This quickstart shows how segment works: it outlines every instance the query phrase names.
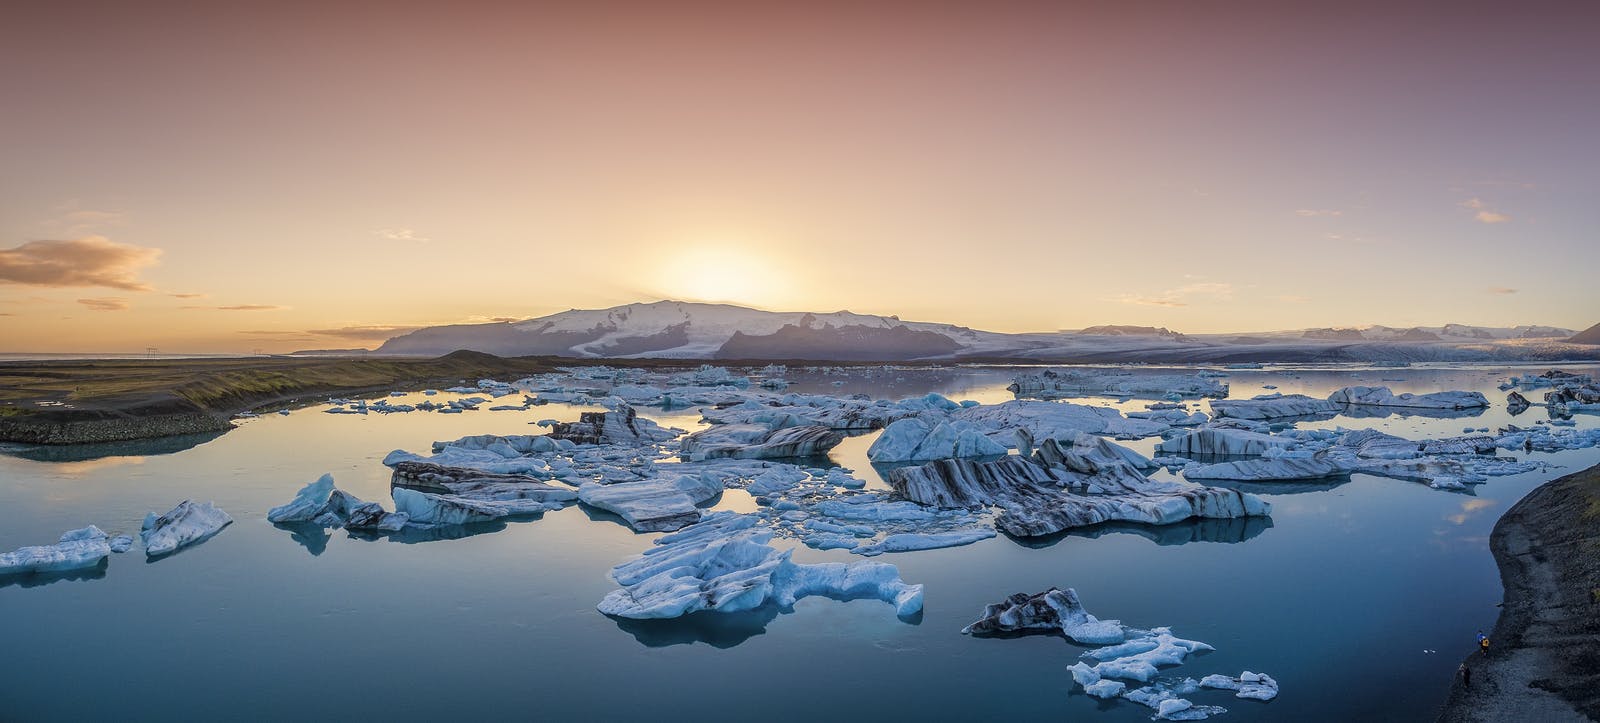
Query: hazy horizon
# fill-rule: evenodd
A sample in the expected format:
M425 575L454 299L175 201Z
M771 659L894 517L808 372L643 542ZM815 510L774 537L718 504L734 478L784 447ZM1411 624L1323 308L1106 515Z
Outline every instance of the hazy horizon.
M18 7L0 28L0 183L0 352L253 351L370 347L410 327L509 319L673 297L787 311L849 310L1003 332L1053 331L1105 324L1160 326L1191 334L1341 327L1535 324L1583 330L1599 320L1596 181L1600 171L1600 51L1589 36L1600 9L1568 3L1435 9L1374 3L872 4L601 3L570 5L470 2L431 7L357 3L232 4L168 9L95 1Z

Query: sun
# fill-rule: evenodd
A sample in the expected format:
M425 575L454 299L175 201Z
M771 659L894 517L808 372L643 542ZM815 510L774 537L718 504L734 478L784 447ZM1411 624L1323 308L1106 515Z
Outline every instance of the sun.
M769 257L734 244L704 244L687 246L668 252L659 268L663 275L656 284L668 298L688 301L732 303L746 305L769 304L782 296L785 275L780 264Z

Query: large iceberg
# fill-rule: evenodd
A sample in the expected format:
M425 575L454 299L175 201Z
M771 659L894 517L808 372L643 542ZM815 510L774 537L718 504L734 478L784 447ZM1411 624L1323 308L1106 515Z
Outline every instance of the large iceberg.
M637 619L672 618L703 610L734 612L752 610L771 603L786 608L802 597L818 595L847 599L869 597L893 603L901 616L913 615L922 609L922 585L905 585L894 566L878 562L802 564L791 561L792 551L780 551L767 544L773 535L770 529L758 529L755 516L721 512L707 516L699 523L658 539L643 555L614 567L611 577L623 587L607 595L597 606L603 614Z
M45 546L26 546L10 552L0 554L0 575L12 575L72 571L96 566L113 552L107 534L94 525L64 533L56 544Z
M1418 395L1409 393L1396 395L1387 387L1352 386L1335 391L1327 398L1332 404L1362 406L1383 406L1428 409L1466 409L1488 407L1488 401L1480 392L1448 391Z
M713 475L688 473L667 475L654 479L605 485L594 483L584 484L578 491L579 499L585 504L618 514L632 528L639 531L665 531L676 530L700 520L701 513L697 505L715 497L723 491L723 483Z
M161 516L150 513L143 524L140 538L148 556L154 557L172 553L183 547L201 542L216 534L233 521L231 517L211 502L197 503L191 500L184 500L172 510Z
M633 407L620 402L607 412L582 412L578 422L562 422L554 424L548 436L555 439L564 439L580 444L632 444L668 441L681 434L680 430L665 428L650 420L638 418Z
M987 437L985 430L966 420L925 419L921 417L910 417L893 422L886 427L882 434L868 449L867 457L874 462L895 462L939 459L955 457L976 457L1006 454L1007 448Z
M1274 448L1287 448L1294 445L1295 440L1246 430L1223 428L1203 428L1182 436L1162 441L1156 447L1157 453L1172 454L1237 456L1259 456Z
M692 460L701 460L725 458L744 459L763 459L814 456L824 454L843 440L843 434L823 425L805 425L774 428L759 424L714 425L690 435L682 441L682 454Z
M1170 428L1168 424L1146 419L1130 419L1115 409L1049 401L1014 400L998 404L965 408L951 413L952 419L970 422L987 431L990 438L1009 447L1016 445L1016 432L1021 429L1032 440L1058 439L1073 440L1081 433L1101 434L1122 437L1144 437L1157 435Z
M1287 395L1274 393L1265 395L1259 395L1247 400L1211 400L1210 405L1215 416L1251 420L1260 420L1290 417L1328 415L1336 414L1340 408L1332 402L1297 394Z
M1019 375L1007 389L1018 396L1032 396L1044 398L1055 398L1075 396L1159 397L1171 394L1189 397L1226 397L1228 386L1212 377L1196 375L1136 375L1131 372L1085 369L1046 370L1045 372Z
M1100 451L1103 439L1064 449L1054 440L1047 440L1031 458L1009 457L987 462L955 459L936 461L925 465L888 470L887 479L897 493L920 504L941 507L997 506L1001 511L995 525L1004 532L1019 537L1040 536L1104 522L1118 521L1162 525L1193 518L1228 518L1270 514L1270 505L1256 496L1233 490L1151 480L1118 455Z

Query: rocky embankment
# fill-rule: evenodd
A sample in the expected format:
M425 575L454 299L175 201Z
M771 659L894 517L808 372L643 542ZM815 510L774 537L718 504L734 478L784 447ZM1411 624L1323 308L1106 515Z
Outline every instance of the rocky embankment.
M1446 723L1473 721L1569 721L1600 720L1600 466L1557 479L1539 487L1510 509L1494 528L1490 545L1501 572L1505 596L1500 617L1490 637L1492 644L1489 654L1474 653L1464 662L1471 671L1471 685L1465 685L1458 674L1439 720Z

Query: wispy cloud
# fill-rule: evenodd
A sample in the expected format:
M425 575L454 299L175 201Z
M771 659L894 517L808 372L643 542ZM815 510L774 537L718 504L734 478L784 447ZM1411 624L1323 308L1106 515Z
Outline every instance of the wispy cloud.
M182 307L183 309L196 310L239 311L272 311L287 310L291 308L287 306L264 304L239 304L237 305L203 306L199 305L187 305Z
M127 222L127 215L122 212L81 208L81 203L77 200L72 200L54 208L59 215L39 223L39 228L53 235L71 237L81 237L99 232L107 228L124 226Z
M1486 203L1479 198L1475 197L1462 202L1460 206L1474 211L1474 219L1479 222L1487 224L1496 224L1508 222L1512 220L1511 216L1491 210Z
M1321 216L1332 217L1342 216L1343 212L1339 210L1327 209L1296 209L1295 214L1304 217L1317 217Z
M1231 300L1233 293L1233 284L1222 282L1194 282L1153 295L1124 294L1112 300L1129 304L1168 307L1184 307L1196 300L1216 300L1220 301Z
M204 298L208 295L204 293L170 293L169 296L180 299L193 299Z
M88 298L78 299L76 302L82 305L93 311L120 311L128 309L130 307L128 300L116 297L101 297L99 298Z
M162 250L114 242L102 236L86 236L78 239L32 241L10 249L0 249L0 283L7 283L51 287L103 287L134 291L148 291L151 287L136 278L141 270L155 263L161 254Z
M1493 294L1514 294L1519 292L1519 289L1507 287L1495 286L1497 287L1490 287L1487 291Z
M385 228L374 231L375 235L384 240L401 242L426 243L432 239L421 235L413 229L402 227Z

